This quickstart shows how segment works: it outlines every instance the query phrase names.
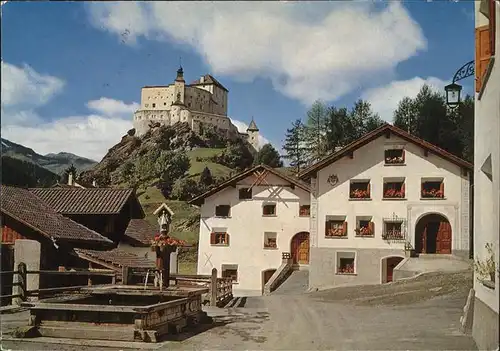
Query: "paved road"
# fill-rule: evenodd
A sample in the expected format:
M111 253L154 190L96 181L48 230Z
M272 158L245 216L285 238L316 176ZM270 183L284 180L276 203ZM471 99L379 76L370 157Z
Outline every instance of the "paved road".
M159 350L203 349L208 350L398 350L476 350L472 337L459 333L459 320L470 284L470 276L456 274L444 277L436 276L431 279L422 279L409 283L370 287L347 288L309 294L291 295L274 295L266 297L247 298L245 307L220 311L215 316L216 326L209 330L188 337L184 340L166 343ZM26 348L24 344L13 344L19 350L41 350L31 345ZM71 350L67 345L60 347L44 348L48 350ZM85 350L106 350L104 347Z

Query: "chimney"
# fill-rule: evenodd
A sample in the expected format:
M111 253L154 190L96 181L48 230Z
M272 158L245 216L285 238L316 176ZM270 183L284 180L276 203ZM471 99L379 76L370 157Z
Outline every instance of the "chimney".
M68 175L68 185L72 185L70 186L74 185L73 182L74 184L73 176L72 172L69 172Z
M204 83L205 79L204 80L204 76L201 76L200 81L200 83Z

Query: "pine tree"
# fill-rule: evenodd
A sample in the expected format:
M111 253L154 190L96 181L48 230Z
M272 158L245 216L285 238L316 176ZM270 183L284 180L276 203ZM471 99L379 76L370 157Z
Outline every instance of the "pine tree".
M324 157L327 151L326 149L325 136L325 123L328 112L327 108L321 101L316 101L307 113L307 121L305 127L305 144L307 148L307 163L313 163Z
M213 184L214 182L210 169L207 167L205 167L202 172L200 176L200 183L206 186L209 186Z
M284 143L283 148L285 155L281 157L290 161L290 166L294 168L297 173L307 164L307 148L305 145L304 130L304 126L300 119L298 119L293 123L291 128L287 129Z
M263 164L275 168L279 167L283 167L283 163L281 157L276 149L269 143L264 145L259 151L256 156L254 160L254 165Z

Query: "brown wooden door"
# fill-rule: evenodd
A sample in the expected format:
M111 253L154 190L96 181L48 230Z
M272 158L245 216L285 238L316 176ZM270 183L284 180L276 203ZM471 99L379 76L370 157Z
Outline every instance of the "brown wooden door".
M393 280L393 271L396 266L403 260L401 257L390 257L388 258L387 259L387 282L392 282Z
M451 248L452 232L450 223L446 221L439 222L440 223L436 238L436 253L445 254L451 254Z
M427 251L427 226L428 225L424 226L421 236L421 248L420 253L426 253Z
M293 261L294 263L305 264L309 264L309 233L305 232L296 234L292 240L292 250L291 250Z
M277 270L266 270L268 271L264 271L263 280L263 287L266 284L275 272Z

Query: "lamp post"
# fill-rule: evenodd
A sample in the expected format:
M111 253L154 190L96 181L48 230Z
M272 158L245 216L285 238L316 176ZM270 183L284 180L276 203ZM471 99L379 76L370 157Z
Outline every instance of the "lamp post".
M449 107L453 109L457 107L460 103L460 94L463 86L455 83L458 81L474 75L475 73L474 65L474 61L470 61L461 67L454 75L452 83L444 87L446 94L446 102Z

